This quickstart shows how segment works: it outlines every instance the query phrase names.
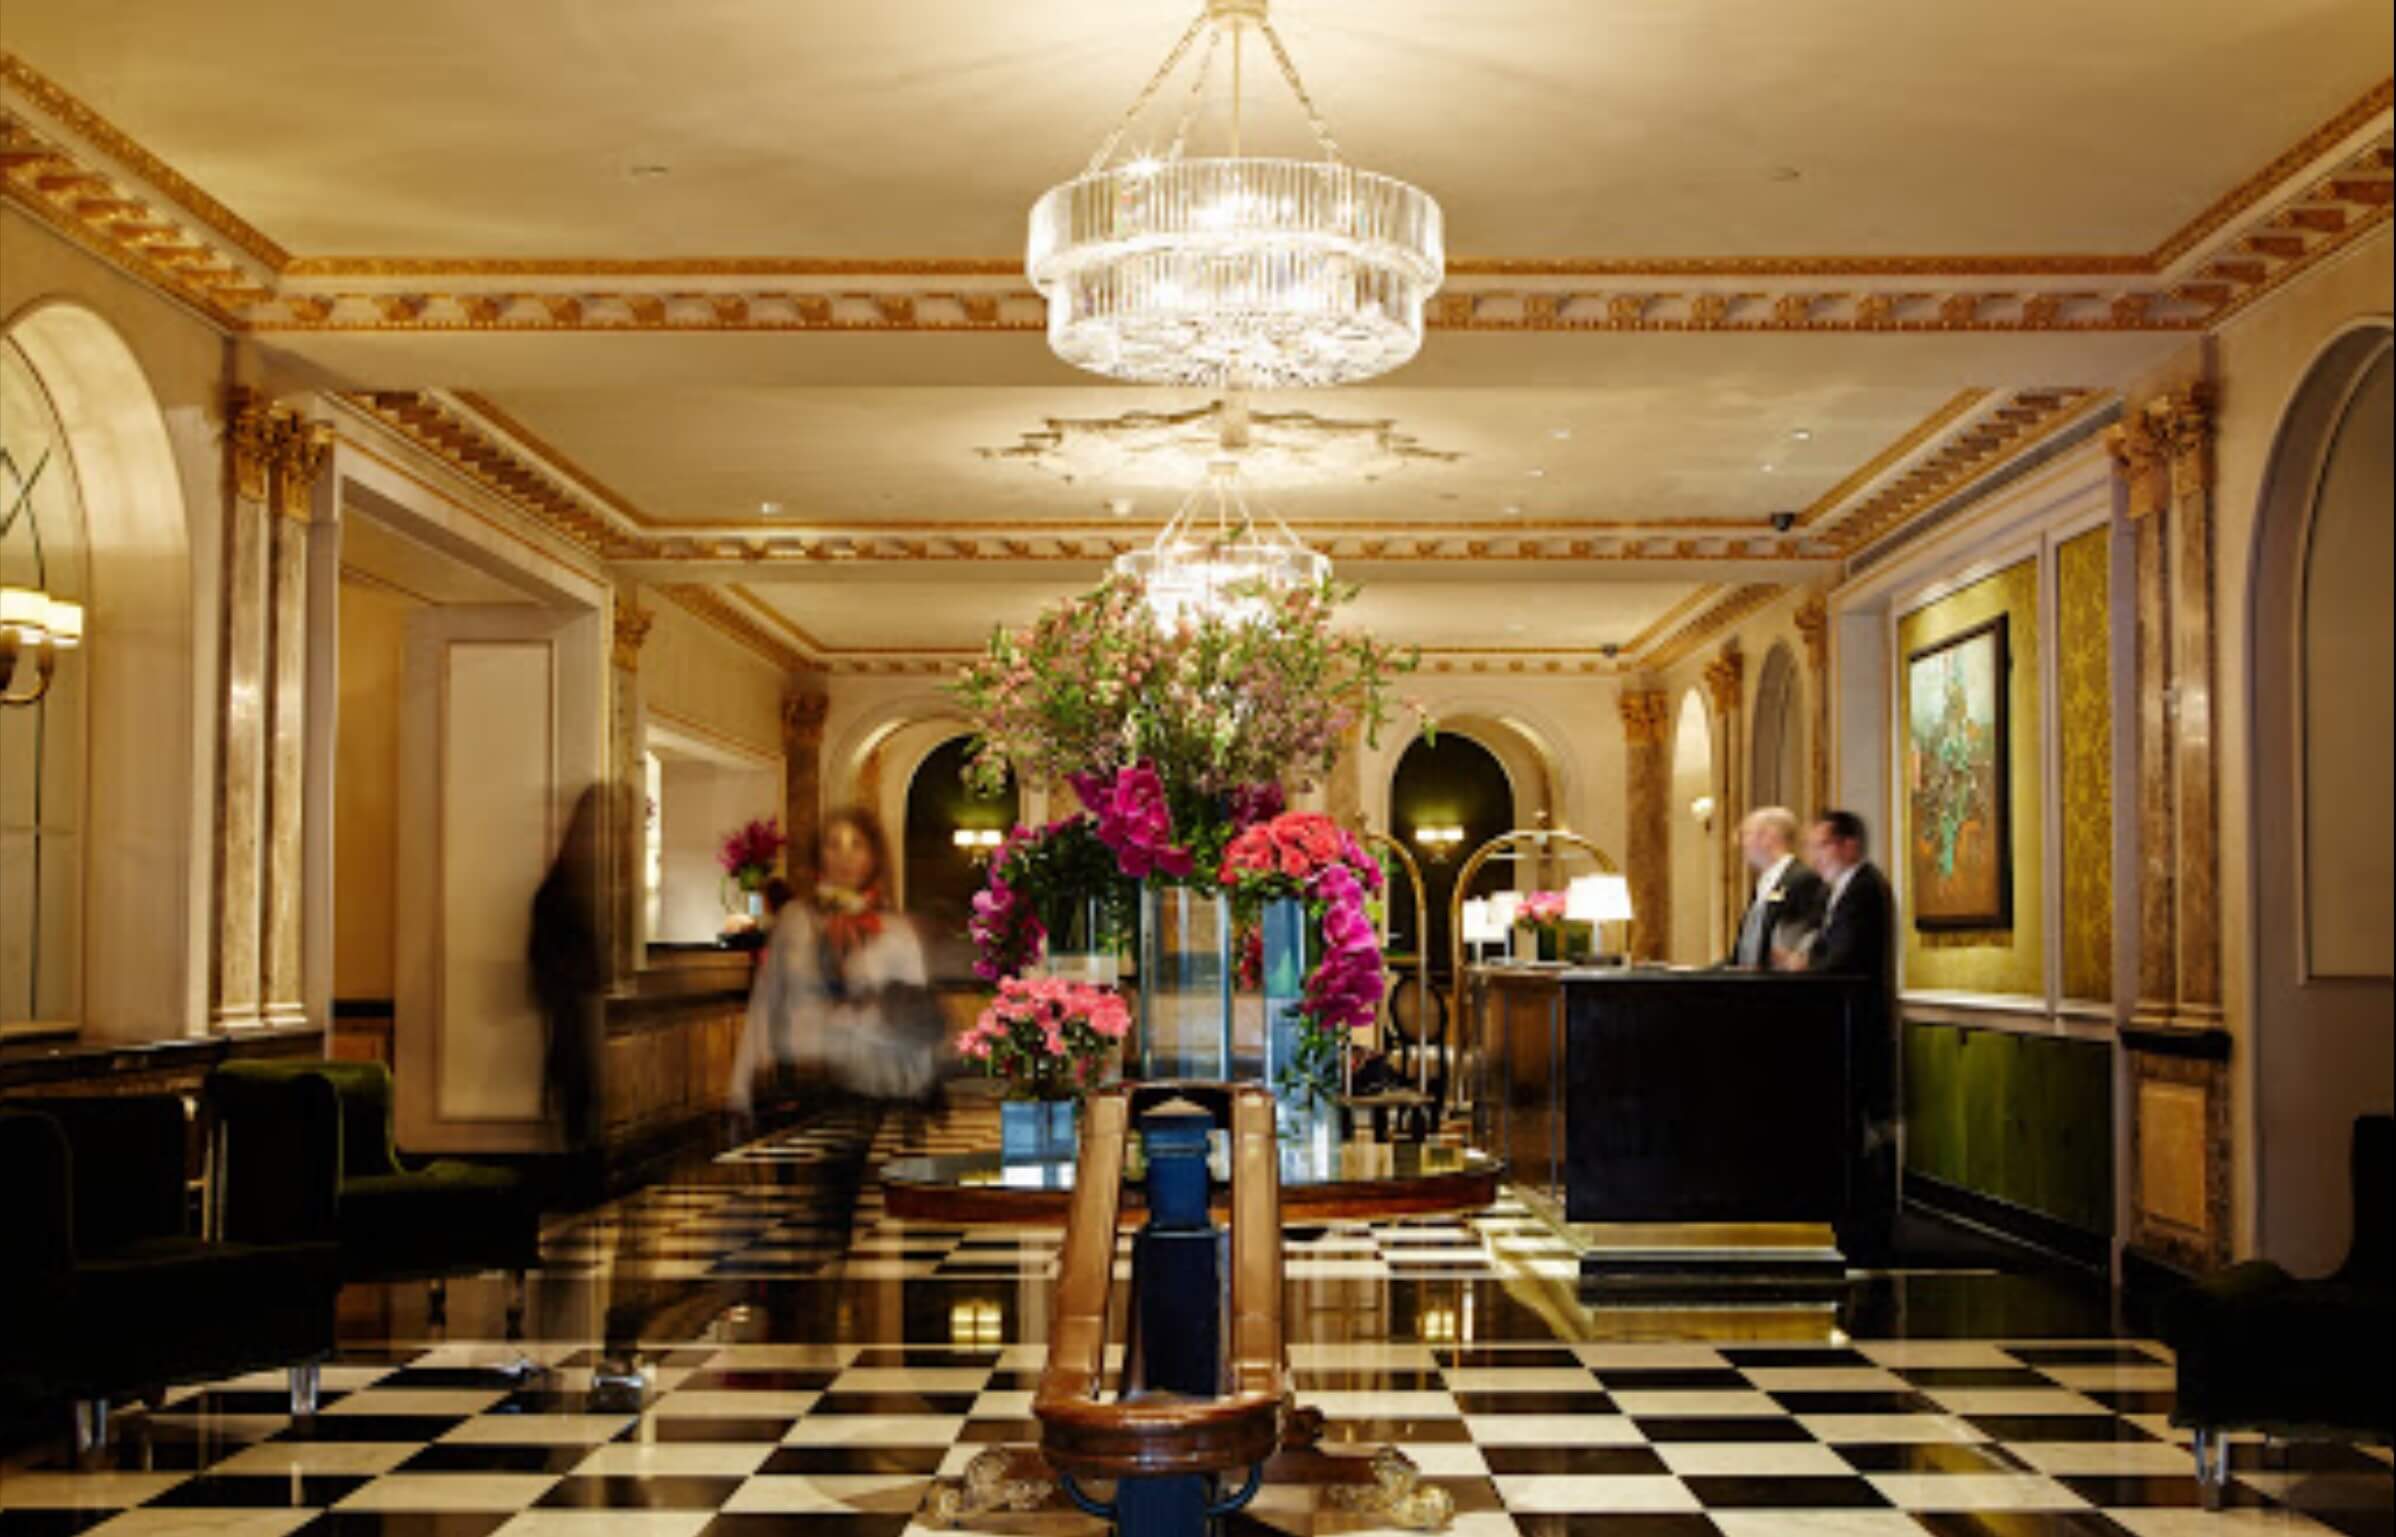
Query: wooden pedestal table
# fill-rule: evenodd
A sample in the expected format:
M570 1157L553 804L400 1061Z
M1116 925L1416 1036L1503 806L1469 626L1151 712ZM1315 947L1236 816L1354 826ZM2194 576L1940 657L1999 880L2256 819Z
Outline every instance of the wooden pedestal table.
M1115 1090L1089 1101L1077 1161L1009 1164L994 1154L896 1160L882 1169L887 1211L905 1221L1066 1225L1048 1359L1033 1406L1044 1430L1041 1448L993 1448L974 1459L960 1483L937 1490L930 1514L947 1525L990 1511L1038 1509L1062 1497L1142 1537L1205 1533L1267 1482L1324 1488L1328 1505L1412 1530L1442 1530L1452 1516L1453 1499L1392 1447L1367 1456L1324 1451L1321 1413L1294 1405L1285 1360L1281 1227L1475 1209L1493 1201L1503 1166L1469 1149L1276 1140L1270 1097L1256 1089L1233 1094L1230 1121L1202 1166L1195 1142L1148 1170L1146 1151L1165 1148L1174 1109L1207 1121L1194 1106L1164 1107L1143 1120L1143 1140L1128 1138L1129 1097ZM1112 1399L1102 1385L1116 1231L1146 1216L1135 1242L1126 1364ZM1230 1277L1216 1273L1220 1213L1230 1231ZM1112 1479L1112 1499L1101 1500L1082 1483ZM1227 1296L1230 1308L1217 1320L1205 1300Z

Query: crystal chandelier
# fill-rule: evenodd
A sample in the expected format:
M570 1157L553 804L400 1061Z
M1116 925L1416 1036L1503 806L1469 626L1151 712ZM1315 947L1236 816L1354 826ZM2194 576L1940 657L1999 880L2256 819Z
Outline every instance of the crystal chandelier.
M1227 404L1222 455L1209 465L1205 481L1187 495L1150 547L1117 556L1113 569L1143 583L1147 605L1166 629L1211 615L1236 624L1262 618L1277 594L1319 584L1329 575L1330 560L1306 547L1275 513L1260 521L1246 496L1237 456L1246 419L1245 402L1236 396Z
M1356 382L1399 368L1420 350L1423 304L1444 278L1442 217L1436 201L1412 185L1348 166L1267 16L1267 0L1205 0L1205 6L1078 178L1050 189L1032 208L1026 271L1048 306L1050 346L1063 360L1126 381L1239 389L1317 387ZM1249 31L1259 33L1314 131L1322 159L1245 157L1240 143L1242 58ZM1204 47L1169 146L1162 154L1110 164L1129 129L1204 35ZM1219 53L1231 55L1231 153L1217 158L1184 158L1183 150Z

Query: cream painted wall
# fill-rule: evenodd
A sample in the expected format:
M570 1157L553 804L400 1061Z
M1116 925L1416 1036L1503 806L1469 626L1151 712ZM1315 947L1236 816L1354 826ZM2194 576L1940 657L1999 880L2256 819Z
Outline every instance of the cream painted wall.
M334 856L334 997L341 999L392 999L394 991L394 925L401 684L407 617L424 605L384 584L345 573L340 588Z
M698 619L667 596L652 589L642 589L638 601L655 616L640 657L641 696L646 710L669 718L679 728L755 754L779 756L782 750L781 703L791 681L782 668Z
M2237 1253L2261 1250L2254 938L2294 918L2255 910L2254 841L2288 831L2256 826L2249 813L2255 792L2253 702L2245 684L2255 641L2252 612L2258 521L2273 446L2286 408L2321 352L2353 322L2389 316L2396 271L2390 231L2385 226L2344 255L2232 320L2210 342L2218 391L2215 494L2217 727L2221 817L2219 865L2225 1022L2234 1037L2233 1139L2237 1169L2234 1223ZM2324 1084L2371 1091L2384 1107L2389 1093L2384 1052L2375 1082L2364 1082L2324 1061L2315 1077ZM2166 387L2195 374L2205 360L2195 352L2145 386Z
M91 641L95 687L91 725L94 829L87 887L87 957L106 959L86 966L84 1032L98 1039L143 1040L202 1033L206 1030L215 743L216 635L222 530L222 463L216 421L232 358L224 337L190 313L99 263L12 208L0 206L0 322L14 324L42 305L65 300L95 313L129 349L156 401L181 493L182 552L147 545L137 569L118 566L118 591L109 593L107 553L96 546ZM114 669L102 654L111 643L112 608L127 620ZM177 509L144 507L141 518L170 520Z

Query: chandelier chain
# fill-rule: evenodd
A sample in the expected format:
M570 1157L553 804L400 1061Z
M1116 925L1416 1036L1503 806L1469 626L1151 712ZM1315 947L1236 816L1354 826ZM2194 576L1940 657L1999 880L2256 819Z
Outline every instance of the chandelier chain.
M1191 129L1203 104L1203 96L1221 40L1220 29L1210 32L1207 48L1202 56L1165 158L1169 163L1180 160Z
M1256 24L1263 33L1286 82L1307 118L1311 129L1328 160L1336 164L1343 162L1344 156L1324 116L1307 91L1278 33L1269 20L1260 18Z
M1129 130L1177 68L1200 33L1210 28L1210 17L1203 12L1192 22L1089 161L1083 174L1094 175L1102 171Z

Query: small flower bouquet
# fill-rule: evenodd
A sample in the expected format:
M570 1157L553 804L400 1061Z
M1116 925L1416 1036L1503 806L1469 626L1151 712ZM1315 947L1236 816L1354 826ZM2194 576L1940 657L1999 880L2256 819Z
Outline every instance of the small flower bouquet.
M1120 871L1116 850L1100 838L1097 819L1086 814L1060 819L1038 829L1017 826L989 862L985 886L973 896L968 931L977 948L976 974L988 983L1023 974L1055 948L1081 954L1113 952L1136 933L1138 886Z
M1132 1019L1123 998L1111 989L1053 978L1010 978L1000 982L995 998L958 1040L957 1051L990 1077L1004 1080L1009 1100L1048 1101L1078 1098L1100 1080L1106 1059L1119 1051Z
M726 836L719 851L719 863L727 880L746 892L758 890L773 873L787 841L776 818L753 819Z
M1341 1054L1351 1032L1375 1025L1386 984L1378 931L1369 903L1384 885L1381 867L1352 836L1327 816L1310 812L1285 812L1244 827L1227 845L1217 875L1247 922L1265 901L1300 900L1315 931L1319 958L1306 976L1298 1009L1304 1024L1283 1090L1325 1098L1339 1090Z
M1561 891L1533 891L1524 895L1514 918L1514 927L1529 932L1534 942L1536 958L1545 961L1585 959L1593 946L1593 927L1588 923L1567 918L1567 894Z

